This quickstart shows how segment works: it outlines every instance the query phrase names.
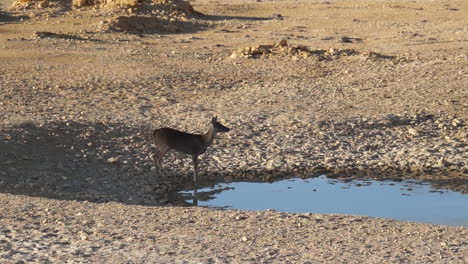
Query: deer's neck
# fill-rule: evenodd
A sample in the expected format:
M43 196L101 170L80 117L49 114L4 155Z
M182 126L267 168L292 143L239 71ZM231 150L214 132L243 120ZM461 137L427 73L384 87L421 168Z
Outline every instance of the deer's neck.
M204 144L206 148L211 145L216 135L216 133L212 125L207 132L202 136L203 138Z

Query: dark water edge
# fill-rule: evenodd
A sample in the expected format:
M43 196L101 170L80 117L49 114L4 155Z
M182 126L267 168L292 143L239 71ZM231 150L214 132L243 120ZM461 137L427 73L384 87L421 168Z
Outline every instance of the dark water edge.
M306 179L291 179L268 183L236 182L218 184L212 187L198 190L198 206L217 208L248 210L272 210L287 212L305 212L325 214L339 214L360 215L442 225L461 226L468 226L468 194L464 194L445 189L435 189L429 183L413 180L393 181L358 180L342 181L321 176L316 178ZM192 198L192 191L184 191L179 193L184 195L189 202Z

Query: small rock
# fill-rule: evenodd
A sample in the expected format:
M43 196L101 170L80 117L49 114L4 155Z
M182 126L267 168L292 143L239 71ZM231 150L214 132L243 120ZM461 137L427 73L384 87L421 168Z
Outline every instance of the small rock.
M283 39L279 41L278 46L283 47L287 46L288 44L287 40Z
M271 170L275 168L274 165L275 161L273 160L268 160L266 164L266 168L267 170Z
M118 156L116 157L112 157L107 159L107 162L112 163L117 163L120 159L120 157Z
M457 127L461 124L461 121L457 119L453 119L452 122L452 126Z
M409 134L413 136L417 136L418 135L418 131L417 130L413 128L409 128L408 131Z
M448 161L444 158L443 157L439 159L437 165L439 168L446 167L450 166L452 163Z
M352 43L352 41L353 43L352 38L344 36L342 36L339 40L340 43Z
M49 2L47 1L42 1L44 2L40 2L38 5L39 8L44 8L49 6Z
M275 19L282 20L285 18L280 14L272 14L272 17Z

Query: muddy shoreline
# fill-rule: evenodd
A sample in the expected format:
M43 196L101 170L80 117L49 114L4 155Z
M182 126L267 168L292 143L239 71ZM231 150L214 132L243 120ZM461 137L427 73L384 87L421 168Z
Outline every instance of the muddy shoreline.
M468 248L464 240L468 229L460 227L448 227L358 216L305 214L295 214L270 211L262 212L247 212L231 210L216 210L200 208L183 208L131 206L118 203L97 203L56 200L1 194L3 209L1 240L5 242L0 244L1 256L5 263L15 263L20 260L29 262L124 263L131 261L138 263L254 263L261 262L302 263L327 261L331 262L372 263L379 261L394 263L405 261L411 262L462 263L466 260Z

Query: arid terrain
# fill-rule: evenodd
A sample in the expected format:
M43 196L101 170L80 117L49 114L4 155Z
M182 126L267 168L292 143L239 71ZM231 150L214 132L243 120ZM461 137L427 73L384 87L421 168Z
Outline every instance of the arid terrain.
M468 193L467 109L468 105L468 1L370 1L297 1L199 0L187 2L174 0L134 1L0 0L0 263L468 263L468 228L441 226L357 216L283 213L274 211L248 212L191 207L176 192L191 189L192 165L188 157L171 152L164 158L167 179L157 177L150 155L155 152L150 137L153 128L165 126L196 133L205 132L212 117L216 116L232 130L216 141L201 158L200 186L205 187L219 182L242 181L268 182L291 177L314 177L322 174L339 179L413 179L429 181L434 187Z

